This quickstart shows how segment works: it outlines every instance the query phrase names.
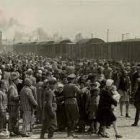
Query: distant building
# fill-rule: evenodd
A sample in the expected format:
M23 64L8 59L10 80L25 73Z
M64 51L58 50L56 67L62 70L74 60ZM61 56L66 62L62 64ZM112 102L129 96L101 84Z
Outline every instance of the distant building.
M128 39L122 41L124 42L131 42L136 41L140 41L140 38L136 38L132 39Z

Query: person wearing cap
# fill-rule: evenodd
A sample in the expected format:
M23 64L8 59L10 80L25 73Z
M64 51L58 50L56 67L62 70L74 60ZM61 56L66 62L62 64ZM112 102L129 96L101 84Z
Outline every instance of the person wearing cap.
M43 92L45 92L44 95L44 105L43 109L44 107L43 112L44 110L43 114L44 114L42 127L40 137L42 139L44 139L44 136L47 130L48 130L48 136L49 140L51 138L53 138L54 132L57 128L57 124L56 111L57 110L56 97L54 92L56 88L56 84L57 82L53 77L51 80L50 78L48 82L49 84L49 88L48 88Z
M21 91L20 94L20 101L21 109L23 113L23 132L22 136L28 137L29 135L27 133L31 127L30 126L32 122L32 115L33 107L34 109L37 105L37 103L33 95L32 91L30 87L32 85L32 81L28 78L26 78L24 82L24 86Z
M68 84L65 85L63 91L65 101L64 104L65 102L65 107L67 122L67 135L69 138L73 137L71 138L75 138L78 137L74 135L74 131L75 127L78 122L79 116L79 112L77 100L76 97L77 99L77 94L80 93L80 90L74 83L76 76L75 74L70 74L68 77Z
M12 72L10 78L10 85L8 91L8 103L9 119L9 126L10 136L11 136L19 135L19 133L20 135L18 126L19 112L19 96L17 88L17 84L19 83L19 74L16 72Z

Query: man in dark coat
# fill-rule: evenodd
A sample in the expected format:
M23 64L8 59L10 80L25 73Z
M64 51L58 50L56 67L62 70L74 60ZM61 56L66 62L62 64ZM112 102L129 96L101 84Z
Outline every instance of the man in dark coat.
M134 124L131 125L134 126L138 126L139 117L140 113L140 78L138 78L137 81L137 88L134 98L134 103L136 110L135 120Z
M56 85L56 80L52 79L51 79L47 82L49 82L49 89L45 90L45 96L44 111L44 117L43 124L40 137L42 139L44 139L44 136L47 129L48 131L48 138L52 138L55 130L57 129L57 125L56 112L57 108L56 99L54 92Z
M140 66L139 66L134 69L133 67L134 70L132 74L130 75L132 75L131 78L132 90L133 98L135 96L137 84L138 83L137 80L140 76Z
M64 86L63 94L64 94L65 103L65 107L67 122L67 128L68 126L67 132L67 136L70 137L75 138L77 137L73 135L74 129L78 121L79 117L79 112L77 100L76 98L77 94L78 93L80 92L79 88L74 84L72 83L74 83L74 79L76 78L75 74L70 74L68 77L68 79L69 83Z

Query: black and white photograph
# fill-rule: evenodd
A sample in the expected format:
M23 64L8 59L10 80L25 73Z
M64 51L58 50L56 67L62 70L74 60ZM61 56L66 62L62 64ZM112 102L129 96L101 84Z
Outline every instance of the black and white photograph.
M140 125L139 121L140 111L140 0L0 0L0 139L13 139L18 140L23 139L27 140L34 139L90 139L103 140L140 139Z

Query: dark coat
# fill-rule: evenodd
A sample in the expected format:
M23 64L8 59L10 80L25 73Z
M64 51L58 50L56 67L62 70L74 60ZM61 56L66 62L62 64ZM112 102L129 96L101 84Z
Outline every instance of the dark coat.
M118 90L127 91L128 91L129 88L130 90L130 86L131 84L129 76L126 76L126 77L122 75L120 78L119 83Z
M45 124L48 129L53 131L56 130L57 126L56 111L57 110L56 97L54 93L55 92L51 90L51 89L47 90L49 91L45 90L46 93L43 95L45 95L44 110L42 111L44 111L43 115L44 113L44 118Z
M89 95L85 92L81 91L80 95L79 93L77 98L78 102L79 112L80 118L78 119L83 120L85 121L87 118L87 109L86 111L89 98Z
M117 106L117 101L112 98L111 91L107 90L109 89L105 89L101 91L100 99L97 113L97 120L101 125L105 126L109 126L113 123L112 122L116 120L116 118L111 107L111 105L113 105Z
M55 91L56 98L57 104L57 118L58 128L60 129L65 127L66 125L66 119L65 106L64 101L63 90L60 94L58 91Z
M63 90L65 102L65 108L67 120L69 122L78 121L79 117L79 110L77 100L76 96L77 98L77 93L81 92L80 91L74 84L68 83L70 84L65 85Z
M140 87L138 87L138 89L136 91L134 98L134 103L135 107L140 109Z

